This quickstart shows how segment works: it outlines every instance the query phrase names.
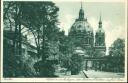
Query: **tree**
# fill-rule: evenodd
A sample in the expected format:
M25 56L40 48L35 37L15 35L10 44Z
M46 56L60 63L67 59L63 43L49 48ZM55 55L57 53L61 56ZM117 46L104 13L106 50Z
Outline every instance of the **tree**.
M83 56L81 56L77 54L73 54L71 58L71 67L70 71L71 69L71 74L74 75L78 74L80 72L82 68L82 66Z
M54 71L50 72L52 70L49 70L51 67L53 71L55 69L53 68L52 67L54 63L50 64L49 61L46 59L50 56L54 56L56 53L52 51L54 46L56 46L56 45L58 41L56 37L56 36L59 31L58 27L57 26L57 15L58 17L57 13L59 9L56 7L54 3L50 2L46 2L38 3L40 2L35 3L31 2L32 3L28 2L30 3L23 3L23 9L22 7L23 11L22 9L24 15L23 15L24 17L22 21L22 22L25 26L29 28L29 29L32 33L34 36L35 41L37 48L37 55L40 59L41 57L41 61L37 62L34 66L36 70L38 70L40 74L39 76L46 77L50 75L54 75L53 74ZM47 70L47 71L44 69L41 68L47 68ZM54 44L52 43L53 41L54 43ZM48 65L49 63L49 66L46 65ZM55 38L54 36L55 34ZM48 68L46 67L50 67ZM27 10L29 11L26 11Z
M58 27L56 27L58 19L57 18L57 13L59 9L56 7L54 3L50 2L16 2L5 2L4 5L4 22L7 26L6 21L7 18L7 23L11 24L8 27L10 28L10 32L13 28L14 32L13 43L13 48L14 54L10 54L13 56L10 56L12 61L8 61L12 63L7 63L10 64L12 68L12 69L9 70L14 70L15 72L14 72L9 76L14 76L12 75L17 73L17 71L21 71L20 70L16 70L17 68L14 67L14 66L17 62L17 61L21 63L23 61L20 61L21 57L19 57L18 61L16 58L17 55L22 55L22 30L25 29L20 26L24 26L26 30L25 32L31 32L34 37L35 42L36 44L37 52L37 56L40 58L42 58L42 63L43 61L45 62L48 55L44 53L47 51L48 53L49 47L47 50L45 47L47 40L49 41L53 40L52 41L56 40L55 37L51 37L54 35L59 31ZM22 69L21 64L20 64L16 67L21 66L18 69ZM23 75L23 73L22 73L19 75ZM18 54L15 53L18 51ZM9 57L4 56L7 58ZM6 27L5 25L4 29ZM7 61L5 60L4 60L5 62ZM14 75L15 76L17 75Z
M113 56L118 57L122 57L120 56L124 57L125 53L125 43L123 42L126 42L122 39L118 38L119 39L115 40L110 49L110 54Z
M21 71L20 73L16 71L20 71L18 70L22 68L18 65L22 64L22 60L20 60L20 58L22 54L22 38L23 34L20 32L24 29L21 28L21 22L18 20L22 18L21 5L20 6L19 2L4 2L4 29L6 37L13 41L12 48L11 46L12 50L9 54L7 54L4 55L4 59L8 58L7 56L9 55L10 59L11 60L4 60L5 64L7 61L7 64L10 70L12 70L11 72L7 72L11 74L8 76L16 76L21 75L22 72ZM8 52L10 48L6 47L4 48L7 49ZM7 45L11 45L12 44L6 43ZM6 31L8 29L11 31ZM12 35L12 37L9 36ZM5 70L6 72L6 69Z
M125 49L125 45L124 41L125 43L124 39L122 39L118 38L118 39L114 41L114 42L109 50L109 58L110 56L109 61L109 65L112 66L110 67L114 69L111 69L111 71L122 72L124 71L124 63Z
M25 20L22 20L22 23L28 27L26 28L29 28L34 36L35 41L37 48L38 55L36 56L40 57L41 51L41 47L45 47L45 40L52 38L51 36L53 36L54 32L55 31L59 28L56 27L57 22L57 18L58 14L57 16L58 9L55 5L54 3L50 2L41 2L43 3L35 2L37 3L29 2L23 2L25 3L21 3L23 4L23 8L22 9L24 18L23 19ZM52 34L49 34L50 33Z
M69 70L70 72L71 66L71 57L73 52L72 51L72 43L73 42L69 41L69 37L67 37L64 33L64 31L61 31L58 36L59 36L59 40L60 44L59 45L59 49L60 53L61 53L59 58L60 62L60 66L63 68L66 68L68 72Z

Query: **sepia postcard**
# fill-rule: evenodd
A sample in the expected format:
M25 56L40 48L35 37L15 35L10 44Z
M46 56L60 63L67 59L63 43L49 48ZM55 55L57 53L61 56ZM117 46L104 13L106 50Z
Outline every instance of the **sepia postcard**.
M1 82L127 82L127 0L1 0L1 18L0 47L1 45L0 52L0 67L0 72Z

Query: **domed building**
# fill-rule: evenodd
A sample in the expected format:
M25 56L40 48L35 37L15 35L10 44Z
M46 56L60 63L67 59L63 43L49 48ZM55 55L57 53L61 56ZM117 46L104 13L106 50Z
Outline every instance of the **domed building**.
M71 41L73 46L76 46L72 48L74 49L74 50L78 47L82 48L85 52L86 54L84 55L89 55L89 57L93 57L95 53L95 51L100 51L100 50L104 52L106 51L105 40L105 32L102 27L102 24L101 17L100 15L99 27L97 31L96 30L96 35L94 36L93 28L92 28L87 19L88 18L84 16L84 11L82 7L82 4L79 12L79 16L75 21L71 27L68 34L69 36L70 41Z

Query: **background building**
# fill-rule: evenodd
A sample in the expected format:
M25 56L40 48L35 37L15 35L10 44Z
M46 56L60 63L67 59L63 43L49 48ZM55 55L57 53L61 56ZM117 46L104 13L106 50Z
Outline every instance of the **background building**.
M90 67L91 67L90 65L94 66L93 65L94 60L93 62L92 59L93 58L102 57L104 56L106 52L105 37L105 32L102 27L102 23L101 16L100 17L98 29L96 32L95 36L93 30L93 29L90 25L87 19L88 18L84 16L84 11L82 7L82 4L79 12L79 16L75 21L72 26L69 32L69 39L72 43L73 47L72 49L75 51L76 49L77 51L79 47L80 48L79 50L83 49L81 50L84 51L84 57L86 58L90 58L86 61L89 61L89 64L86 64Z

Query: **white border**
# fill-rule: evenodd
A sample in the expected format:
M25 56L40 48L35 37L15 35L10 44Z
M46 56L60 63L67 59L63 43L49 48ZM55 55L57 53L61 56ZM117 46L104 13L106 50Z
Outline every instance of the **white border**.
M100 81L105 82L126 82L127 80L127 0L1 0L1 73L2 71L1 76L2 77L1 80L3 82L102 82ZM65 2L70 1L77 1L92 2L125 2L125 30L126 28L125 35L126 33L125 42L125 77L123 78L87 78L89 79L85 78L3 78L3 59L2 61L3 57L3 48L2 50L3 46L3 1L58 1L56 2L64 1L62 2L67 1Z
M67 1L65 2L70 1L71 1L75 2L73 1L78 2L80 1L85 2L125 2L127 0L1 0L4 1L59 1L57 2L61 1L59 2Z

